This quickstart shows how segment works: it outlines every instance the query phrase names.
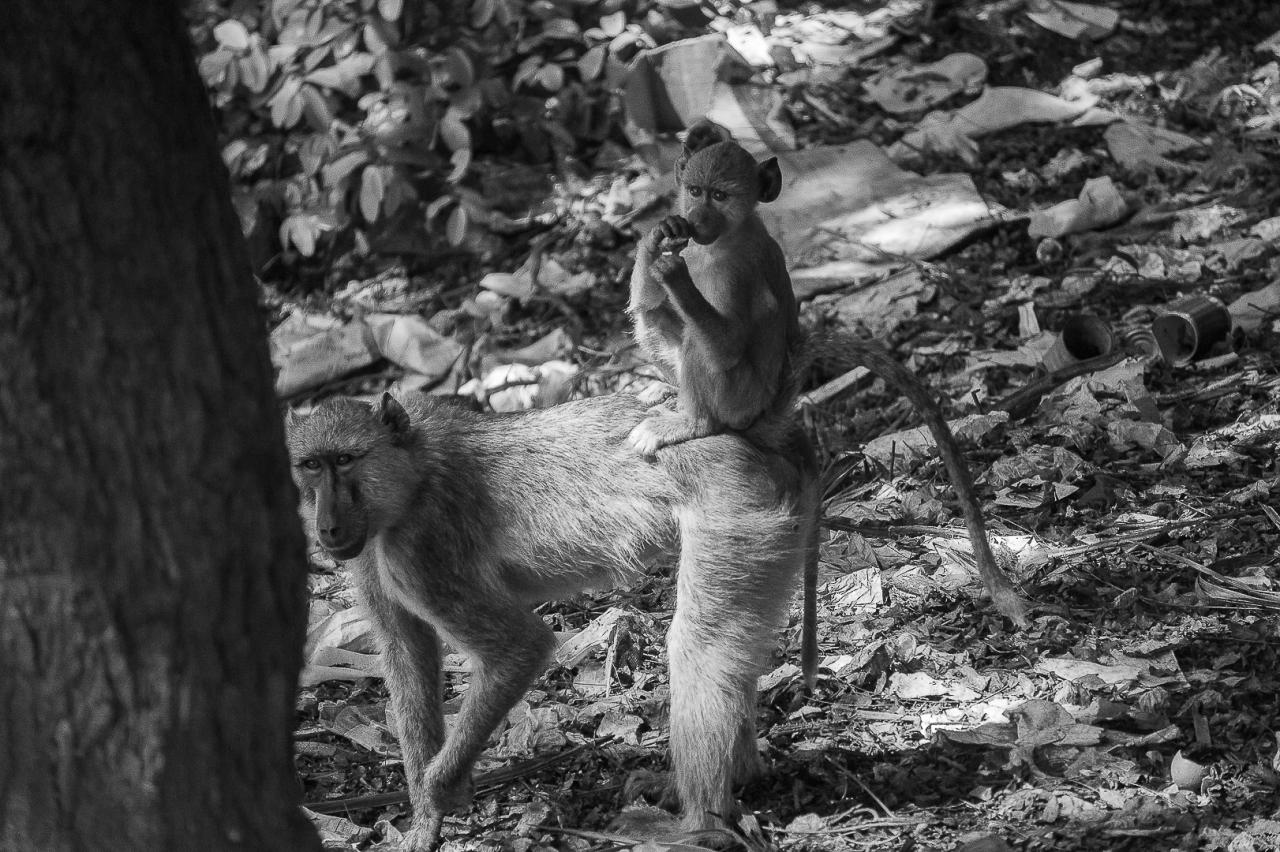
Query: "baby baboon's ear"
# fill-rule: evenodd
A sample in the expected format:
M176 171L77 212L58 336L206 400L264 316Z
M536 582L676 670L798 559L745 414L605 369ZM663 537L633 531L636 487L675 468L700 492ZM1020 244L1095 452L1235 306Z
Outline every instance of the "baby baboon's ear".
M410 420L407 413L399 401L394 398L389 392L384 392L379 403L377 414L380 422L388 427L397 442L401 441L410 432Z
M779 196L782 186L782 177L780 167L776 157L771 157L758 165L757 173L760 189L760 202L771 202Z

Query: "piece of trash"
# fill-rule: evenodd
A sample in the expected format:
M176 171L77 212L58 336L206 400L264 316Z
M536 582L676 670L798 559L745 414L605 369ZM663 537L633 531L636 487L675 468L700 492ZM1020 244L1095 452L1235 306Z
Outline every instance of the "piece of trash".
M1184 463L1188 469L1201 469L1213 467L1227 467L1245 462L1247 457L1225 445L1219 436L1209 435L1201 435L1194 440L1186 455Z
M377 649L372 634L372 624L366 609L361 603L324 615L309 625L304 646L304 660L311 660L318 650L325 647L338 648L363 653L374 653Z
M929 152L958 155L972 166L978 165L978 152L975 138L1026 123L1052 123L1077 119L1092 107L1096 99L1071 101L1031 89L1019 87L988 87L977 100L952 112L931 112L919 122L916 129L906 134L887 151L895 162L912 161Z
M1261 52L1269 52L1280 58L1280 31L1277 31L1255 46L1255 50Z
M1115 448L1121 450L1134 445L1157 453L1165 461L1180 457L1185 453L1185 447L1163 424L1146 421L1121 419L1108 421L1106 425L1109 440Z
M1154 245L1122 245L1117 247L1120 256L1109 259L1103 269L1115 278L1135 274L1148 279L1165 279L1182 284L1193 285L1199 280L1203 272L1202 254L1198 251Z
M1272 251L1272 241L1254 237L1230 238L1207 246L1211 254L1206 265L1216 274L1237 272L1248 263L1258 259Z
M970 53L953 53L931 64L901 66L884 71L865 83L864 88L869 96L885 111L898 115L921 111L932 107L961 92L975 94L981 90L988 71L985 61Z
M1275 242L1280 241L1280 216L1277 216L1259 221L1250 228L1249 233L1269 242Z
M1116 336L1107 322L1094 314L1083 313L1073 315L1067 318L1055 343L1044 355L1041 363L1049 373L1082 361L1110 354L1116 346Z
M865 613L873 611L884 603L884 596L881 571L878 566L854 571L831 580L826 584L825 592L833 596L830 605L833 611L839 613Z
M1208 771L1206 767L1185 757L1180 749L1174 755L1170 764L1170 779L1178 788L1192 792L1200 792L1204 780Z
M1139 173L1155 171L1186 172L1192 170L1191 166L1168 159L1165 155L1202 147L1201 143L1192 137L1169 130L1131 121L1113 123L1104 133L1104 140L1113 159L1124 169Z
M1044 28L1074 40L1094 40L1103 38L1115 31L1120 19L1119 13L1107 7L1059 0L1029 0L1025 13L1029 19Z
M1003 219L1004 209L990 204L979 194L969 174L945 173L922 176L897 166L874 143L859 141L845 145L825 146L777 154L785 188L779 200L760 206L758 213L787 256L798 295L873 277L904 266L911 259L925 259L937 255L977 231Z
M336 844L339 848L353 846L370 838L374 833L373 829L359 826L344 817L321 814L302 808L303 815L311 822L324 842Z
M1071 72L1073 76L1087 80L1099 75L1103 67L1103 59L1100 57L1094 57L1073 67Z
M1246 332L1250 332L1260 327L1265 320L1280 318L1280 280L1262 288L1240 296L1227 307L1234 325Z
M1227 226L1233 225L1245 219L1246 215L1243 210L1218 203L1180 210L1175 215L1175 222L1170 233L1175 240L1188 244L1204 241Z
M271 360L277 371L275 390L278 396L286 397L371 365L379 358L365 325L359 322L349 323L332 316L295 311L270 333Z
M880 436L866 443L862 449L864 456L887 468L892 460L897 472L908 469L935 452L933 435L925 425ZM989 414L972 414L948 422L948 426L959 441L980 440L982 436L1006 422L1008 418L1007 412L993 412Z
M913 264L870 285L848 293L818 297L813 303L833 324L853 328L861 326L874 336L886 335L904 322L917 315L920 305L928 302L936 292L934 286L928 283L919 266Z
M633 146L662 171L668 171L679 148L663 145L658 137L683 130L704 117L727 128L738 143L755 155L796 148L793 130L780 118L781 94L768 87L742 85L754 72L752 66L729 43L724 35L717 33L673 42L638 54L629 67L622 91L626 117L624 129Z
M323 647L318 649L305 663L299 675L298 683L299 687L309 687L327 681L344 681L353 682L372 677L381 678L384 672L380 654L366 654L333 647Z
M1127 354L1147 362L1158 361L1162 356L1158 343L1151 328L1145 325L1132 325L1121 328L1117 333L1118 338L1122 347Z
M611 607L606 612L595 618L579 631L564 639L555 651L554 659L557 666L568 668L576 668L595 651L606 649L612 641L619 621L633 617L634 613L627 608Z
M437 380L447 375L463 352L463 347L455 340L439 333L420 314L370 313L364 318L376 350L380 355L398 366L432 380Z
M1172 303L1152 322L1152 330L1163 357L1168 362L1176 366L1182 366L1207 353L1220 341L1225 340L1231 327L1231 316L1226 306L1216 298L1204 295L1193 295Z
M569 398L573 381L578 373L578 367L565 361L551 360L537 366L515 363L504 364L496 367L479 379L473 379L460 387L457 394L474 396L498 412L512 412L552 406Z
M917 672L905 673L895 672L890 677L888 691L904 699L910 699L936 697L948 694L950 687L925 672Z
M1056 237L1109 226L1123 218L1128 213L1128 206L1109 176L1104 176L1086 181L1077 199L1068 200L1039 211L1032 212L1029 217L1028 234L1033 237Z

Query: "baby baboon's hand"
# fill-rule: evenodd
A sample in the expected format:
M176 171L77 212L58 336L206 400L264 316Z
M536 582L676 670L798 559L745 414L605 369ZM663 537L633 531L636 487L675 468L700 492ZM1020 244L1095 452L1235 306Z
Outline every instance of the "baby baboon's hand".
M648 273L650 280L669 291L674 287L685 286L694 286L686 262L679 254L664 254L655 258L649 266Z
M656 253L660 250L679 251L691 237L693 233L692 227L684 217L677 215L671 215L658 222L645 238L645 247L651 253ZM675 243L680 243L680 245L671 245Z

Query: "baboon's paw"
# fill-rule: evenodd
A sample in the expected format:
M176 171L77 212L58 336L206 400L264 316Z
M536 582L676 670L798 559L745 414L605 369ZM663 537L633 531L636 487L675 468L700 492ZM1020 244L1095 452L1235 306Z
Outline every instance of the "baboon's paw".
M650 407L663 406L677 394L674 386L665 382L654 382L643 389L636 397L640 403Z
M669 811L677 810L679 804L671 774L667 772L657 772L649 770L635 770L629 774L624 786L624 801L633 802L641 798Z
M736 840L731 833L723 829L691 829L683 825L680 819L665 810L650 805L639 805L626 808L609 826L608 832L620 841L656 841L664 843L679 844L682 849L727 849L736 846Z
M659 448L665 445L662 439L663 437L655 427L656 417L648 417L632 429L627 440L628 446L640 455L647 458L653 457Z
M708 433L699 431L694 422L681 415L668 412L649 415L632 430L628 438L628 444L640 454L648 458L654 456L659 449L695 438Z
M440 837L443 817L439 816L430 816L414 820L413 828L404 836L404 849L408 852L436 852L440 845L441 839Z

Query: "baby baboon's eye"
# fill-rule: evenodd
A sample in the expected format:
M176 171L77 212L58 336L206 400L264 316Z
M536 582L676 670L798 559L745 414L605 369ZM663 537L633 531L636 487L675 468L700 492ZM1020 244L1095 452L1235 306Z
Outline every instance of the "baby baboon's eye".
M712 199L717 202L724 202L728 197L726 192L722 190L714 190L711 194Z
M697 198L701 196L702 192L701 187L691 186L687 188L688 193L693 197Z
M311 471L320 470L321 464L316 458L309 458L301 461L301 466L306 469Z
M345 467L350 465L354 460L353 456L349 454L344 453L338 455L335 460L336 464L340 467Z

